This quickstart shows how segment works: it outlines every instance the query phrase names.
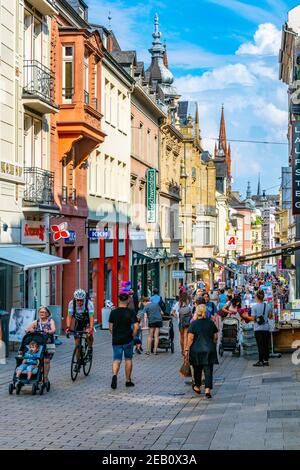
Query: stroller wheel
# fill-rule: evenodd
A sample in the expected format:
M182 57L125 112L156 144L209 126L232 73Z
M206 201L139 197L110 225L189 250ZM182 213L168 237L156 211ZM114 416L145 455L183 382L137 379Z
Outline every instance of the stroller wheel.
M11 382L9 385L9 393L10 395L13 394L14 386L13 382L12 384Z
M172 341L171 346L171 352L173 355L174 351L174 344Z
M45 387L46 387L44 383L42 383L40 387L40 389L39 394L42 395L43 395Z
M22 386L19 382L16 386L16 393L18 396L21 390Z
M45 386L46 384L46 389L48 393L50 390L50 382L48 382L50 381L46 382Z
M32 395L36 395L37 389L37 385L34 383L32 386Z

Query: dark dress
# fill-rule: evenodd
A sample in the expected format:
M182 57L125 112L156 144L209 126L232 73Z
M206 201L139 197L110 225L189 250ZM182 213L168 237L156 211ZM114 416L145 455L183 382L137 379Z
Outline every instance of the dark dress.
M206 318L194 321L189 328L189 333L194 334L194 340L189 353L189 360L194 369L194 382L197 387L201 387L202 381L202 371L204 371L205 381L205 387L211 389L213 388L213 365L219 363L217 354L216 345L214 341L214 334L218 332L218 330L214 322Z

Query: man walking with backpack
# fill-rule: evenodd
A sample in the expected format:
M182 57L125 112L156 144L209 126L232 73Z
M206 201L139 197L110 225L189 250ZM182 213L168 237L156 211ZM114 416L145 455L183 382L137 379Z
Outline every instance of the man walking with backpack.
M89 348L89 354L92 354L93 337L94 327L94 307L92 302L88 298L86 293L83 289L79 289L74 292L74 297L69 303L67 316L66 321L67 327L65 331L67 334L70 330L72 318L75 320L74 329L75 335L74 337L75 341L75 345L77 345L79 341L78 336L76 333L82 331L87 331L87 340Z

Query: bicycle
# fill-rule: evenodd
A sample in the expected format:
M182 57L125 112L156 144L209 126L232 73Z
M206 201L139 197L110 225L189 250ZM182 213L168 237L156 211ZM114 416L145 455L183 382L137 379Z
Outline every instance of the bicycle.
M75 346L72 357L71 366L71 378L74 383L79 373L82 365L84 375L87 376L90 372L92 364L93 354L89 349L87 338L87 333L84 331L69 331L65 337L69 338L71 333L77 334L76 335L80 342Z

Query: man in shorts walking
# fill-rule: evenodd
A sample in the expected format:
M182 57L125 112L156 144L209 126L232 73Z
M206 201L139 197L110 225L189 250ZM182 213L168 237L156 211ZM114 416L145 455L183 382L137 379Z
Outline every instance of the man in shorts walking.
M113 375L111 385L112 390L117 388L117 377L124 354L125 360L125 365L126 387L132 387L134 384L131 379L132 371L133 343L133 338L138 334L139 325L137 317L134 311L128 308L129 300L129 295L125 293L121 293L119 296L119 307L113 310L110 315L109 322L109 329L112 334L113 360L112 371Z

